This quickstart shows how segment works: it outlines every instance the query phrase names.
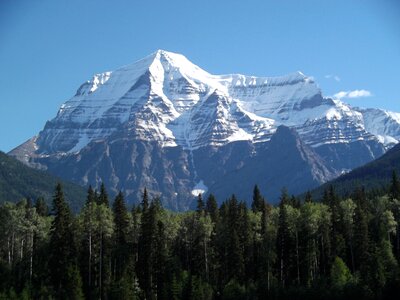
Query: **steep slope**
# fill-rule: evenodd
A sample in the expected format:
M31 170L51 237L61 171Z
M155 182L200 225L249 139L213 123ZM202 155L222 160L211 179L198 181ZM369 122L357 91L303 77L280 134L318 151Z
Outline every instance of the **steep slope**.
M355 169L348 173L326 183L313 191L313 195L320 196L326 188L332 185L339 194L344 195L351 193L356 186L362 186L367 190L378 188L386 188L391 181L393 169L400 175L400 144L398 144L389 150L381 157L365 165Z
M400 120L395 113L382 114L381 110L370 111L353 108L341 101L325 97L313 79L298 72L279 77L256 77L237 74L223 75L212 75L192 63L182 55L160 50L132 64L124 66L114 71L97 74L78 89L76 95L62 105L56 117L48 122L39 134L9 153L29 165L37 168L46 169L55 174L84 185L105 181L112 192L122 189L128 194L128 200L135 202L144 186L161 193L165 202L175 210L189 207L190 197L198 191L211 190L213 172L201 173L204 166L213 166L219 176L223 176L233 166L224 162L240 160L242 164L251 163L241 157L262 157L266 160L277 161L280 151L271 153L274 157L263 156L277 128L282 125L295 129L302 140L329 172L316 181L320 183L330 179L332 174L337 175L355 168L382 155L400 139ZM205 151L220 154L206 158ZM264 164L260 159L254 168ZM250 176L248 185L254 185ZM280 187L289 183L279 182ZM304 188L299 181L298 188ZM376 119L375 114L383 115Z
M383 143L387 145L393 145L400 141L400 134L398 128L400 121L400 113L396 113L384 110L371 108L366 109L360 108L355 109L362 114L364 121L365 127L367 131L377 136L379 140Z
M97 185L103 180L110 189L110 194L114 195L120 190L124 191L129 201L140 202L143 187L146 187L152 196L161 196L165 207L176 210L186 210L193 207L195 201L193 195L205 192L213 192L221 202L233 192L241 199L249 201L255 182L260 186L271 201L277 201L281 189L285 186L294 193L313 188L335 176L335 171L329 168L313 149L302 142L295 130L280 125L268 143L252 143L248 141L239 141L220 146L209 145L189 152L181 147L162 147L157 143L112 136L111 141L92 142L78 154L73 154L51 161L46 158L38 159L39 164L45 161L49 172L68 178L83 185L90 183Z
M295 130L284 126L279 126L269 143L263 143L253 144L245 141L232 143L216 149L206 148L199 149L195 153L199 178L203 181L206 187L216 195L218 199L223 200L231 193L235 193L240 200L249 200L255 183L261 188L265 196L273 203L278 203L281 190L284 186L292 193L298 193L317 186L326 181L335 177L335 171L329 168L314 150L303 142Z
M62 105L56 117L47 123L44 129L34 141L30 155L52 155L56 153L76 153L92 141L103 140L122 130L130 131L130 135L140 140L156 141L164 147L181 146L185 149L195 149L209 145L223 145L232 141L247 140L254 142L265 142L279 124L295 127L305 142L315 148L325 145L351 143L361 141L374 144L370 160L384 153L386 145L381 138L396 140L400 134L400 120L395 119L391 130L378 135L367 131L367 128L380 128L385 126L385 120L375 121L373 126L368 125L371 118L363 117L362 113L339 101L323 97L321 91L313 80L299 72L280 77L258 77L239 75L212 75L193 64L181 55L160 50L147 57L115 71L98 74L80 87L74 97ZM215 116L223 126L205 126L192 117L198 112ZM224 99L224 104L210 105L216 94L218 99ZM21 158L20 151L13 151L12 154ZM338 166L343 169L353 168L353 165ZM217 137L210 138L214 131L218 131Z
M61 180L45 172L33 169L13 158L0 151L0 203L7 201L15 202L28 197L35 199L39 197L44 197L47 203L51 205L52 196L53 196L56 184ZM67 201L70 203L71 207L74 211L78 211L85 201L86 195L85 189L77 185L66 182L62 182Z

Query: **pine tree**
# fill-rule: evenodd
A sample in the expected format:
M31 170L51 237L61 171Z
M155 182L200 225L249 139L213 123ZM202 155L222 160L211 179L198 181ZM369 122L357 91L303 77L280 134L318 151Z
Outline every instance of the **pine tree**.
M218 207L217 202L213 194L210 194L207 199L206 206L205 210L210 216L213 223L215 224L218 222L219 216Z
M353 198L355 199L356 205L354 221L354 250L355 262L356 270L359 270L361 274L363 279L366 280L367 273L367 268L370 255L369 252L369 239L368 218L366 208L366 200L364 191L358 188Z
M85 299L84 295L82 291L82 279L78 268L77 265L73 264L68 266L66 272L65 276L67 284L65 288L66 288L66 299L72 299L76 300Z
M55 194L53 200L53 206L54 218L51 226L50 241L50 263L49 263L53 287L56 293L57 298L68 298L68 289L72 286L71 280L77 279L64 275L69 273L69 270L76 267L76 261L77 253L75 245L74 235L72 223L72 216L69 207L65 201L62 189L61 184L57 184Z
M205 208L204 203L202 199L202 195L200 192L198 195L197 202L197 206L196 210L197 214L202 215L204 212Z
M253 200L251 206L253 212L261 212L263 207L264 200L259 189L257 185L255 185L253 191Z
M49 210L47 205L43 197L39 197L36 202L35 205L36 210L37 212L40 216L44 217L48 215L48 210Z
M116 281L120 280L124 274L125 270L128 265L129 257L129 253L128 236L127 236L129 225L129 217L124 198L122 192L119 192L115 199L113 206L114 218L114 241L113 270L113 274Z
M103 204L99 204L101 205L97 205L96 216L96 220L98 225L97 232L98 237L99 241L98 252L98 286L101 298L103 299L107 299L107 295L111 284L111 256L112 238L114 229L114 225L113 214L110 208Z
M394 169L393 171L392 174L392 179L390 187L390 196L392 200L395 199L400 200L400 182L398 178L397 173Z
M97 198L98 204L102 204L108 207L109 207L109 203L108 196L104 183L102 183L100 189L100 193L98 197Z
M93 203L97 202L96 201L96 194L92 188L91 184L88 189L87 194L86 204Z
M148 210L149 206L149 200L147 190L145 187L144 190L142 198L141 207L142 213L144 213Z
M235 278L238 279L242 279L245 269L244 263L243 250L240 239L240 233L239 224L240 220L239 205L235 195L232 195L227 204L228 211L227 222L228 232L227 251L227 270L228 270L227 274L229 279Z
M267 203L264 203L261 216L261 224L260 229L261 243L259 255L259 260L258 277L259 281L265 286L261 287L265 290L264 297L268 295L271 285L273 261L275 245L273 244L274 235L271 231L269 223L271 208Z
M95 288L93 286L93 280L95 277L93 273L96 266L94 259L95 257L95 250L97 242L95 237L98 223L96 217L97 206L96 195L91 186L89 186L87 193L87 198L86 203L81 213L82 219L83 236L82 243L82 251L81 249L83 263L81 263L82 268L82 272L84 280L85 293L88 299L94 298L91 296L96 294Z
M155 276L156 290L157 299L164 300L162 299L168 300L167 281L167 269L168 255L166 242L165 227L162 221L158 220L157 223L157 229L155 235L155 243L154 241L155 246L154 269Z
M340 211L339 203L340 203L338 196L336 194L332 185L330 185L328 193L328 203L331 213L332 222L331 223L331 256L332 262L334 257L339 256L343 257L344 245L344 241L343 237L340 232L341 232Z
M288 218L286 206L289 202L289 198L286 189L283 189L280 200L279 209L279 215L277 237L277 244L278 268L278 277L281 285L284 287L289 278L289 273L290 263L289 259L290 255L290 236L288 222Z
M349 265L354 273L355 269L354 254L354 217L356 205L352 199L347 199L340 202L341 217L341 221L343 232L346 242L349 254L348 257Z
M311 192L308 190L306 193L305 197L305 201L303 202L308 203L312 203L313 201Z
M142 215L138 254L138 264L136 269L140 285L145 295L146 299L154 299L155 295L155 290L154 288L157 284L155 276L155 272L156 270L154 265L155 261L155 244L157 228L157 224L159 219L160 203L158 199L153 200L150 206L148 206L147 190L144 191L142 203Z
M217 247L218 243L217 236L217 230L220 226L219 209L215 198L211 193L207 199L206 206L206 212L210 219L210 224L211 228L209 244L208 251L208 276L205 277L208 282L216 282L217 278L217 271L219 263L217 261Z

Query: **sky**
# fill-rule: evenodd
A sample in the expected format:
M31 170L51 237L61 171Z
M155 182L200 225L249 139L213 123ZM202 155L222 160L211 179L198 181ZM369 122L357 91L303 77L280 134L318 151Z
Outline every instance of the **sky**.
M80 85L96 73L112 70L135 61L159 49L180 53L205 70L214 74L238 73L259 76L277 76L299 71L314 78L325 96L334 96L354 106L382 108L400 112L400 2L396 0L302 0L248 0L244 1L228 0L203 0L199 1L179 0L160 1L112 0L0 0L0 150L7 152L38 133L47 121L55 117L60 105L73 96Z

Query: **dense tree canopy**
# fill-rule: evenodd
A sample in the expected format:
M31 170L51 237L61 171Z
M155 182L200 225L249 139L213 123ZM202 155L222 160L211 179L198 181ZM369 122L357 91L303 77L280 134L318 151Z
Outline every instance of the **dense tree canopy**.
M391 299L391 294L400 292L399 243L400 201L397 197L399 182L396 173L386 195L367 196L363 189L356 189L352 196L343 199L337 196L332 188L327 189L322 200L312 198L309 192L301 202L283 189L279 206L274 207L268 204L256 185L253 191L253 199L251 209L233 195L219 206L214 196L210 195L205 199L198 195L196 211L176 213L163 209L159 199L150 199L145 189L141 204L128 210L123 193L119 193L113 201L109 201L105 187L101 185L100 192L88 188L86 204L79 214L74 216L67 205L61 185L57 185L54 195L52 209L48 209L43 199L21 201L16 204L6 203L0 207L0 299L221 299L376 299Z

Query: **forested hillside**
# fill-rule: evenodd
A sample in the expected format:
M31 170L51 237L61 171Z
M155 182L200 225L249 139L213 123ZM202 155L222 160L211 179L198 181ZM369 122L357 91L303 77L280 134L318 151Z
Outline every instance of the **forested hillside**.
M273 207L266 202L256 185L254 189L251 209L233 195L219 207L215 198L211 195L205 200L199 195L196 212L173 213L162 208L159 199L150 199L144 189L142 203L128 210L122 193L118 194L111 206L104 185L99 192L88 189L86 205L78 215L74 216L66 202L61 185L57 185L54 195L52 211L48 210L43 200L3 204L0 208L0 299L271 299L392 299L391 294L400 292L399 262L400 258L400 183L394 175L389 195L367 198L363 189L356 189L351 198L340 199L332 188L325 191L322 202L315 202L308 193L304 203L282 191L279 206Z
M317 197L322 196L324 189L328 188L331 184L334 187L336 192L341 195L347 195L351 193L355 186L363 186L368 191L386 189L392 178L393 170L400 174L400 145L399 143L379 158L361 167L355 169L319 187L312 192L313 195Z
M0 151L0 204L6 201L15 202L19 201L23 198L34 198L43 197L46 202L51 203L52 196L54 192L54 186L62 180L43 171L40 171L29 167L12 157L11 157ZM65 193L70 200L69 204L74 212L79 211L85 202L85 189L78 185L63 181L63 184Z

